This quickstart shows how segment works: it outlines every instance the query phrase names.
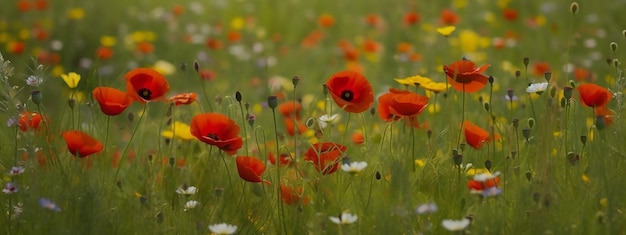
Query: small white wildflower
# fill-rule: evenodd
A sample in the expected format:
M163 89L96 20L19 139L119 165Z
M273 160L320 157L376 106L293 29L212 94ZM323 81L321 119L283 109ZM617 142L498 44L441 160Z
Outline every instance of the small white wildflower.
M351 173L358 173L362 171L363 169L367 167L368 163L363 161L361 162L354 162L342 164L341 169L346 172Z
M237 226L224 223L220 223L220 224L209 225L209 229L212 233L219 234L232 234L236 232L237 230Z
M351 224L357 221L358 217L357 215L352 214L345 212L338 217L330 216L329 218L333 223L342 225L345 224Z
M437 205L434 203L423 203L425 204L420 204L416 209L416 213L419 214L428 214L436 212L438 209Z
M442 225L445 226L443 227L450 231L459 231L463 230L469 226L470 222L470 220L466 218L464 218L460 220L453 220L447 219L442 221Z
M13 166L9 172L9 175L18 175L24 172L26 170L22 167L18 166L14 166L14 168Z
M198 206L199 204L199 202L194 200L191 200L186 202L184 207L186 212L188 209L192 209Z
M473 180L480 182L484 182L488 180L493 179L500 175L500 172L496 172L492 174L493 173L485 172L487 173L475 174Z
M542 82L540 83L533 83L529 85L526 89L526 92L530 93L534 93L543 92L547 90L549 83L547 82Z
M37 87L43 82L43 79L41 77L33 75L30 75L26 80L26 84L30 86Z
M176 193L184 195L192 195L196 193L197 192L197 188L193 186L189 186L183 185L183 186L177 189L176 192Z
M339 121L339 114L335 114L331 116L327 115L329 114L324 114L318 118L318 123L320 128L323 129L327 127L328 125L336 123Z
M18 192L18 189L16 184L9 182L5 184L5 188L1 191L4 192L6 194L10 194Z
M58 212L62 210L54 203L54 202L49 199L45 198L40 198L39 203L41 207L47 209Z

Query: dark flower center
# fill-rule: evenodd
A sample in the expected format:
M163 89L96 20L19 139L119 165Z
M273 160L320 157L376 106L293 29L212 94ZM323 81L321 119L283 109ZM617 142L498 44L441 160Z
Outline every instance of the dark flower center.
M210 134L207 134L207 137L216 141L219 141L219 139L217 135L212 133L208 133Z
M354 93L350 90L345 90L341 92L341 98L346 101L352 101L354 97Z
M149 90L145 88L141 88L143 89L139 89L138 93L141 98L146 100L150 100L152 95L152 92Z

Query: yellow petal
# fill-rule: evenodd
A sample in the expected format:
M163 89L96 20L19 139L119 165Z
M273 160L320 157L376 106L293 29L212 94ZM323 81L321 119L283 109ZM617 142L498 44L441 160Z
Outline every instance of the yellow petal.
M444 36L448 36L455 31L456 27L454 26L445 26L447 27L443 27L437 28L437 32L442 35Z

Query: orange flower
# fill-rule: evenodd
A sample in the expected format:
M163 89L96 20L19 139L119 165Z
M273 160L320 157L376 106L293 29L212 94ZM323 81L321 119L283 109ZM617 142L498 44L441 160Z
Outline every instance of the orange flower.
M420 19L420 15L417 13L413 11L409 12L407 12L404 17L404 23L407 25L413 25L418 23Z
M44 10L48 8L48 1L46 0L35 0L34 4L36 9L39 10Z
M479 68L471 61L467 60L461 60L449 65L444 65L444 71L447 75L449 83L451 84L453 88L459 91L471 93L472 92L476 92L483 88L487 84L488 80L487 76L482 74L490 65L485 65Z
M593 77L591 72L587 69L579 67L576 67L574 71L574 76L577 82L578 81L588 81L592 80Z
M376 14L369 14L365 16L365 20L366 24L372 27L376 27L382 24L382 20L380 16Z
M280 186L281 188L281 197L284 203L291 205L301 203L304 205L307 205L309 201L309 198L303 196L303 188L301 187L294 188L286 186L281 184Z
M262 180L261 176L264 172L266 168L265 164L260 160L256 158L247 156L236 156L236 162L239 176L246 181L255 183L259 182L263 182L269 185L269 182Z
M97 87L92 92L95 100L99 103L101 111L105 114L110 116L114 116L118 115L124 111L130 104L131 100L126 92L114 88L106 87Z
M364 142L364 137L363 133L356 131L358 132L354 132L351 137L353 143L357 145L363 144Z
M127 92L131 98L140 102L144 103L160 99L169 91L170 87L165 77L155 70L148 68L136 68L125 74L126 82L126 88Z
M471 180L468 181L467 186L470 190L478 191L479 192L490 188L499 186L500 182L500 181L499 177L494 177L494 178L483 181Z
M333 99L338 106L342 107L345 111L353 113L360 113L369 109L374 99L374 97L371 85L367 79L360 73L353 71L343 71L335 74L330 77L325 84L329 91Z
M460 20L458 15L453 11L449 9L443 9L440 16L440 20L443 25L454 25L458 24Z
M196 101L197 95L198 94L191 92L193 93L182 93L169 98L168 100L176 105L176 106L181 105L187 105L192 103Z
M535 76L542 77L548 72L550 71L550 67L548 63L544 62L538 62L533 64L533 72Z
M216 77L216 73L214 71L207 69L200 69L199 74L200 78L201 78L206 81L210 81L215 79Z
M407 53L411 51L412 51L413 47L410 43L406 42L399 42L396 47L396 51L399 53Z
M429 98L406 90L401 90L393 88L390 88L388 93L386 93L379 97L379 102L377 110L379 115L381 119L387 122L392 121L392 118L396 119L402 117L409 117L413 116L418 115L423 111L428 104Z
M136 50L139 52L146 54L152 53L154 50L154 46L149 42L138 42L136 46Z
M103 60L107 60L111 58L112 58L113 54L113 50L111 48L105 47L101 47L96 50L96 57L99 59Z
M363 51L370 53L377 53L379 50L380 52L380 44L375 41L371 39L365 39L365 40L362 46Z
M34 129L38 130L41 122L42 120L42 116L38 113L25 111L19 114L18 126L21 131L26 131L30 129Z
M287 101L279 105L278 108L279 112L286 118L292 118L294 117L299 120L300 116L300 112L302 108L302 105L298 102L291 101Z
M609 90L605 88L591 83L586 83L588 84L583 84L576 87L578 91L581 103L586 106L591 107L598 107L605 106L611 99L611 94Z
M17 7L20 12L26 12L30 10L32 8L31 3L26 0L18 0L17 3Z
M14 54L19 54L23 53L26 48L26 44L24 42L18 41L14 41L7 43L7 47L6 45L8 51Z
M325 142L321 143L316 143L303 154L305 155L304 160L313 163L318 171L319 172L325 175L333 173L338 169L339 165L340 158L346 150L346 147L342 145L329 142Z
M208 48L216 50L221 49L223 46L222 42L217 39L213 38L209 38L208 40L207 38L206 44Z
M103 150L104 146L97 140L82 131L72 130L73 131L68 131L61 133L67 145L69 152L78 157L82 158L99 152Z
M183 14L185 10L184 6L180 5L177 4L172 7L171 11L174 16L179 16Z
M240 129L236 123L225 115L217 113L206 113L193 116L190 126L191 134L204 143L215 146L230 155L234 155L243 144L242 138L238 136Z
M227 35L228 41L232 43L234 43L240 41L242 37L241 33L240 33L237 31L229 31Z
M471 122L467 120L465 120L463 124L464 126L464 131L465 137L467 144L468 144L475 149L480 149L484 143L487 143L492 141L492 139L490 135L487 131L483 129Z
M294 136L296 134L300 134L305 132L306 130L306 126L300 121L296 119L296 120L290 118L286 118L284 119L285 127L287 132L290 136ZM297 126L297 131L296 129Z
M504 19L508 21L513 21L517 20L518 16L518 14L517 10L510 8L505 8L502 13Z
M293 158L288 154L286 153L282 153L284 154L280 154L280 159L279 161L281 166L286 166L291 164ZM276 159L275 155L271 152L268 153L268 158L271 164L276 165Z
M319 17L318 22L318 24L323 27L326 28L328 28L334 25L335 21L334 17L332 15L328 14L323 14Z

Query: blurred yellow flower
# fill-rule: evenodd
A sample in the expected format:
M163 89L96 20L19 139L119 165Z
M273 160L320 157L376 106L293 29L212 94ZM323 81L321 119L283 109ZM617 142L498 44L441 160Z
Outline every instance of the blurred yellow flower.
M235 30L240 30L244 27L245 23L245 20L241 17L236 17L232 19L230 23L231 28Z
M415 165L418 167L424 167L425 163L425 161L421 159L416 159L415 161Z
M62 74L61 77L69 88L76 88L81 78L82 77L78 74L74 72L70 72L69 74Z
M157 61L156 61L152 68L163 75L167 76L172 74L176 72L176 66L171 63L168 62L163 60L159 60Z
M589 181L589 177L585 174L583 174L581 178L583 179L581 180L585 183L588 183Z
M426 90L436 93L439 93L444 91L447 89L446 84L447 83L439 82L426 82L428 83L421 84L421 87ZM448 83L448 87L450 86Z
M30 31L27 29L21 29L18 33L18 38L22 40L26 40L30 38Z
M406 78L400 79L397 78L395 79L394 80L403 85L417 86L415 85L418 84L421 86L423 84L430 83L433 81L429 78L420 76L421 75L415 75Z
M454 0L453 3L454 8L455 8L459 9L464 8L468 5L468 1L466 0Z
M608 199L606 198L602 198L600 201L600 205L604 207L607 207L608 205Z
M191 134L190 130L190 126L185 123L177 121L171 126L171 130L165 130L161 132L162 137L170 138L170 139L175 137L179 138L183 140L192 140L196 138Z
M490 173L487 169L483 168L471 168L467 170L466 173L467 176L472 176L478 174L490 174Z
M5 43L9 41L10 37L8 33L4 32L0 32L0 43Z
M56 65L56 67L55 65L51 71L51 73L53 77L57 77L61 76L64 72L64 69L62 65Z
M447 26L445 27L441 27L436 29L438 33L446 37L450 35L455 31L456 27L454 26Z
M103 36L100 38L100 42L102 46L107 47L112 47L116 45L117 41L115 37L111 36Z
M72 20L79 20L83 18L85 14L84 9L79 7L75 7L77 8L73 8L68 11L68 18Z

